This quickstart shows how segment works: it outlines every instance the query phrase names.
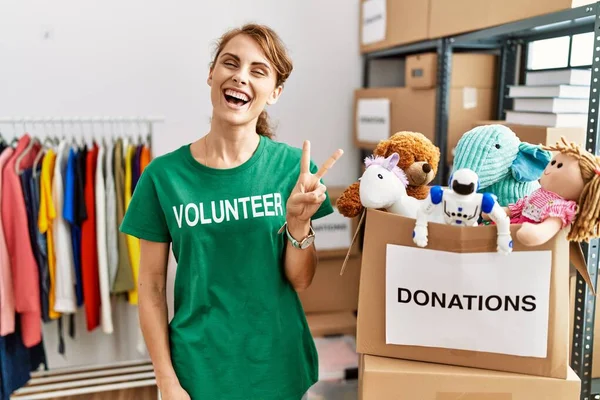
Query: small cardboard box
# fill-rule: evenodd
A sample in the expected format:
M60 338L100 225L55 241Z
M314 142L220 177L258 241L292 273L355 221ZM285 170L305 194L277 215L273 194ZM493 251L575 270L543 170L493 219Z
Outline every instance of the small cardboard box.
M354 312L346 311L344 312L322 313L307 313L306 315L307 321L313 337L319 337L343 335L349 335L356 336L356 331L357 321Z
M371 150L381 141L400 131L413 131L422 133L435 144L435 111L436 89L386 88L368 88L356 90L354 112L355 116L354 133L354 142L357 147ZM450 88L450 104L449 109L447 158L451 161L452 155L451 151L455 146L459 139L466 131L470 130L475 121L492 118L495 111L496 97L494 89L483 89L472 87ZM367 104L374 101L379 104Z
M534 126L506 123L506 121L491 120L483 121L476 121L472 127L493 124L501 124L511 129L521 141L535 144L552 145L560 141L561 136L564 136L568 141L572 141L584 147L586 146L586 129L583 127L554 127Z
M393 47L399 45L427 39L430 4L428 0L361 0L359 15L359 34L360 52L364 53Z
M450 88L457 88L470 87L484 89L491 89L496 87L496 74L497 56L489 54L458 53L453 55L452 62ZM416 89L429 89L437 87L437 68L438 58L436 53L424 53L406 57L405 81L407 86Z
M482 370L478 369L401 360L365 355L360 358L359 369L359 398L363 400L531 400L535 399L554 400L575 400L580 399L581 381L574 371L569 367L566 379L558 379L523 375L512 373Z
M386 259L389 255L388 246L393 245L420 249L413 242L412 234L415 224L414 220L390 213L369 209L367 213L360 282L357 337L357 352L364 354L428 362L567 379L569 352L569 259L570 247L564 230L543 246L526 248L515 239L513 253L507 256L507 261L517 252L542 251L541 256L547 257L548 298L546 313L537 326L545 327L546 346L538 341L545 356L522 356L504 353L495 347L493 351L478 351L420 345L416 346L389 344L387 326L393 326L386 319L386 306L395 295L395 291L388 287L386 275L389 271ZM468 228L429 223L429 243L426 250L457 253L496 253L496 226L483 226ZM474 342L468 344L479 348L490 348L489 339L476 333L478 328L473 328L470 332ZM496 325L498 317L508 320L504 313L491 313L485 315L488 331ZM580 272L586 270L580 253L571 253L571 260ZM446 324L455 323L456 312L445 310L452 307L440 306L444 313L443 317ZM504 342L504 346L512 346L531 341L533 336ZM436 341L444 332L443 327L438 330L429 327L428 336ZM476 323L478 317L475 309L468 308L470 323ZM513 314L522 321L532 319L520 309ZM472 279L471 275L461 273L454 282L461 282ZM511 225L511 232L514 239L519 225ZM439 268L451 267L441 259ZM528 277L522 282L537 282L536 278ZM427 320L421 326L426 327L434 322ZM503 286L500 294L505 295L509 292ZM506 326L502 329L509 331L516 326ZM423 278L422 273L416 271L415 276ZM413 278L405 275L405 282ZM435 308L434 301L427 306ZM415 269L424 267L413 264ZM473 334L482 338L479 342ZM398 327L394 326L395 332L399 332ZM539 255L530 252L531 257ZM490 290L489 284L484 290Z
M429 30L428 38L436 38L454 35L491 27L550 13L594 3L594 0L530 0L526 2L519 0L507 0L503 1L491 0L429 0L430 5Z

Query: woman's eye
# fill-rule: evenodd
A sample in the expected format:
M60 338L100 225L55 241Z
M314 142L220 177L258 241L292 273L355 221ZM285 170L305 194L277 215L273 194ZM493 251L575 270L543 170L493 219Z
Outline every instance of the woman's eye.
M265 73L263 71L258 70L254 71L254 72L262 76L265 76Z
M231 67L235 67L235 64L231 62L225 62L224 64Z

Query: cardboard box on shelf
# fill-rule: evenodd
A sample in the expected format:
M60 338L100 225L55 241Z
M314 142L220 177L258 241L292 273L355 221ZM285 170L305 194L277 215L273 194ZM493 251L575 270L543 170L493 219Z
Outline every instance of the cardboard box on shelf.
M360 52L364 53L393 47L399 45L427 39L428 32L429 8L430 10L429 0L361 0L359 14L359 34Z
M345 311L343 312L319 313L307 313L306 316L309 327L313 337L322 337L336 335L349 335L356 336L357 320L354 313L350 311Z
M522 141L534 144L552 145L559 141L562 135L569 141L572 141L585 147L586 143L586 129L582 127L555 127L533 126L506 123L506 121L496 120L484 120L482 121L476 121L471 128L482 125L499 124L506 126L512 130L517 136Z
M354 137L355 147L367 149L373 149L379 142L400 131L414 131L422 133L435 144L435 113L436 89L386 88L367 88L355 90L355 120ZM447 158L451 159L452 155L451 151L455 146L462 134L470 129L475 121L493 118L495 110L496 98L495 89L483 89L471 87L450 89L450 104L449 109Z
M359 383L359 397L363 400L527 400L535 399L554 400L575 400L580 399L581 381L574 371L569 368L566 379L559 379L477 369L411 361L365 355L360 358Z
M359 256L349 257L345 272L341 277L339 273L344 260L344 257L334 259L320 260L318 264L312 284L306 290L299 293L299 297L306 313L323 312L350 311L355 311L358 307L358 296L360 273L360 267L361 261Z
M359 295L357 339L357 352L364 354L566 379L569 355L569 257L578 270L586 270L580 252L574 252L563 231L543 246L526 248L515 239L513 253L506 255L496 253L497 230L494 225L466 228L429 223L429 244L425 249L415 246L412 236L415 220L376 210L367 210ZM512 225L512 238L520 225ZM506 331L497 331L497 326L503 326ZM536 306L527 305L533 300Z
M532 0L525 2L518 0L508 0L500 2L495 0L430 0L429 38L436 38L454 35L491 27L568 9L594 3L594 0Z
M318 254L320 260L345 257L352 241L352 238L358 225L358 218L346 218L337 210L336 203L346 187L328 187L327 189L331 203L334 209L333 213L317 220L313 221L313 228L316 235L315 240L315 244ZM359 244L356 240L351 249L351 256L358 256L360 252Z
M484 89L491 89L496 87L496 76L497 56L492 54L462 53L457 53L452 56L450 88L457 88L470 87ZM438 58L436 53L429 53L417 54L406 57L405 81L407 87L418 89L428 89L437 87L437 68Z

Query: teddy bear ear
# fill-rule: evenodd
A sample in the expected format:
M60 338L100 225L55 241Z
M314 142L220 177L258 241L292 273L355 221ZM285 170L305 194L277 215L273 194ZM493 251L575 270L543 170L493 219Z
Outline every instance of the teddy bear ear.
M385 156L386 155L391 144L391 142L389 139L385 139L381 141L380 141L376 147L373 153L375 155L381 156Z

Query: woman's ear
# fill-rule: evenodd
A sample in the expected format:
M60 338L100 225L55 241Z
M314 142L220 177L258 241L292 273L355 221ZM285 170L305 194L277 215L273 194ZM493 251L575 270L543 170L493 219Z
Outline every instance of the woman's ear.
M279 86L277 86L272 92L267 100L267 104L270 105L272 105L276 103L282 92L283 88L281 85Z
M212 82L213 70L212 67L209 71L208 78L207 77L207 82L208 86L212 86Z

